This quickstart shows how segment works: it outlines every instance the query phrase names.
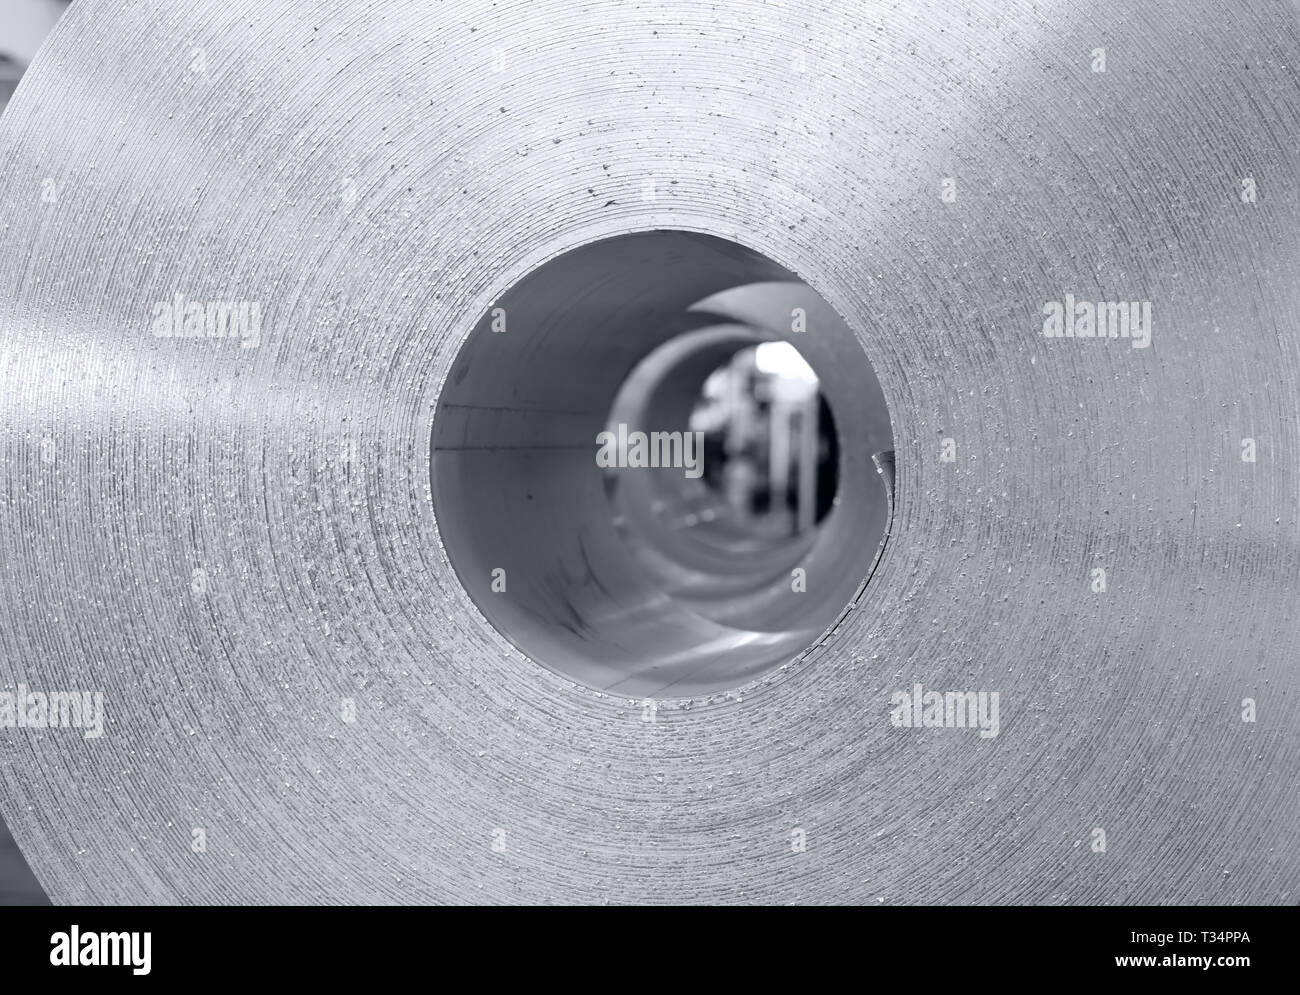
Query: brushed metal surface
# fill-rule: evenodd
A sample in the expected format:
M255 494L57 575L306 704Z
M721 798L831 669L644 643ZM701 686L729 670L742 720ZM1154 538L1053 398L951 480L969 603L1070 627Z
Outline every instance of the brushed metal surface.
M1300 723L1297 718L1300 341L1300 32L1292 5L1211 0L786 3L494 3L80 0L60 25L0 121L0 685L103 690L109 723L97 741L68 730L0 730L0 808L54 902L806 902L1295 903L1300 882ZM657 227L730 237L799 274L843 316L873 359L895 420L897 494L888 547L862 602L822 648L739 692L661 705L648 723L638 702L581 689L521 657L478 613L442 554L428 492L431 413L460 341L496 297L549 257L597 239ZM890 693L913 686L1000 690L1003 728L996 739L890 727ZM1153 345L1042 337L1042 305L1065 295L1154 302ZM260 344L153 337L152 307L177 295L264 305ZM1258 463L1238 459L1243 437L1259 441ZM1244 177L1258 181L1258 203L1238 198ZM1245 697L1258 701L1258 721L1239 721Z

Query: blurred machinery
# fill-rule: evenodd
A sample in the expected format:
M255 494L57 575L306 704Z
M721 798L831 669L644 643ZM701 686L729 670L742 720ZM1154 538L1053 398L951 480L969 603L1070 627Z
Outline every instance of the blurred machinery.
M770 341L739 351L705 381L700 402L691 414L690 429L705 432L704 482L727 503L730 514L757 534L779 537L804 534L826 515L834 499L837 474L837 441L829 407L820 393L817 375L793 346L786 342Z

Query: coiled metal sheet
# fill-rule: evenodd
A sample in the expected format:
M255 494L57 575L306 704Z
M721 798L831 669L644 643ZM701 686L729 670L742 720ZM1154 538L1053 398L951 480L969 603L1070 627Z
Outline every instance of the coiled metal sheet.
M107 724L96 740L67 729L0 729L3 817L55 902L1294 902L1300 885L1297 404L1300 397L1300 30L1291 4L1223 0L780 3L494 3L80 0L0 118L0 503L0 687L102 691ZM461 342L494 299L547 259L598 239L659 228L718 235L750 247L805 278L844 318L874 362L893 416L898 479L890 544L861 602L821 647L742 689L657 707L579 687L525 658L484 620L449 567L430 499L429 440L436 399ZM999 691L1000 735L893 726L890 695L916 686ZM1044 305L1076 300L1152 302L1152 343L1043 336ZM258 342L153 335L154 307L177 296L263 307Z

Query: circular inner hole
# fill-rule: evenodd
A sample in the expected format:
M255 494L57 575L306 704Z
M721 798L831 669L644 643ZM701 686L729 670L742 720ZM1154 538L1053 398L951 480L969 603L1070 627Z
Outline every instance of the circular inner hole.
M543 666L590 687L638 697L687 697L734 688L795 657L815 643L857 596L884 544L890 513L890 485L877 466L892 466L892 433L880 385L857 339L835 312L794 274L740 244L692 232L656 231L602 240L550 260L517 283L483 315L459 352L438 402L432 437L432 487L438 528L452 565L481 612L514 645Z

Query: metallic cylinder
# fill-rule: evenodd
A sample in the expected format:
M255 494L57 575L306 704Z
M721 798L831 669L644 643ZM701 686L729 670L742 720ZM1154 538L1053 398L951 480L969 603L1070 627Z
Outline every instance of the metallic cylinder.
M617 0L352 4L279 0L78 0L0 118L0 691L102 693L102 736L67 728L0 728L0 808L23 852L55 902L793 902L1294 903L1300 883L1300 724L1297 720L1300 366L1300 31L1292 5L1211 0L923 0L829 4ZM458 523L434 515L431 439L464 342L495 302L549 260L603 240L658 230L728 240L801 277L870 357L893 425L835 419L875 486L871 455L896 449L893 523L870 582L799 658L727 691L651 702L578 684L527 658L485 618L445 552ZM999 695L998 726L953 727L924 691ZM684 306L729 287L683 265L674 271ZM501 348L529 350L529 337L507 327ZM589 381L577 366L565 391L579 397ZM600 289L573 284L574 309Z

